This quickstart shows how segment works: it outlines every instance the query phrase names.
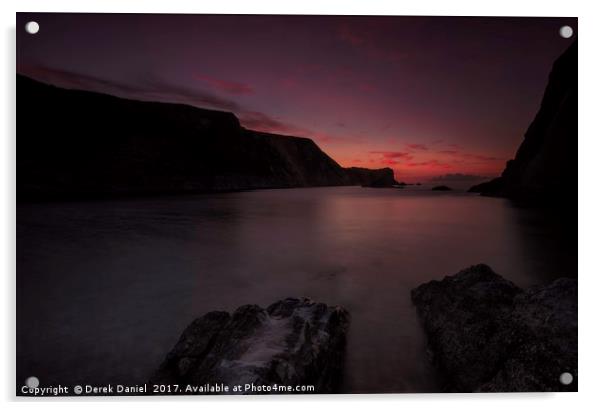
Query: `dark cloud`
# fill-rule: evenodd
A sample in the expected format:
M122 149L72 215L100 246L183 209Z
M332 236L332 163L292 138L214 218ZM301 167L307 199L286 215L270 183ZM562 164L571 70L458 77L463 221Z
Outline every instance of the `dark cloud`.
M47 83L53 84L64 88L90 90L128 98L147 100L158 100L168 102L186 103L204 108L212 108L230 111L241 111L242 107L236 102L230 99L220 97L212 93L201 90L170 83L150 75L140 75L135 83L124 83L119 81L101 78L81 73L58 69L40 65L34 66L21 66L17 68L19 73Z
M266 132L277 133L289 135L304 136L309 136L314 133L310 130L296 126L279 120L260 112L252 111L243 111L239 116L242 125L250 129Z
M413 157L410 152L400 151L370 151L370 154L379 154L384 158L397 158L411 160Z
M353 30L348 24L340 24L337 30L337 34L339 39L351 45L356 47L364 45L368 43L368 40L365 35Z
M454 156L465 160L469 160L481 162L496 161L504 161L503 158L487 155L477 154L472 153L462 152L456 149L452 150L439 150L438 153L451 156Z
M355 48L367 56L373 59L386 62L399 62L407 56L407 53L402 52L394 47L387 46L381 37L386 36L386 33L381 32L380 27L376 26L362 27L353 26L346 23L341 23L337 29L337 36L339 40Z

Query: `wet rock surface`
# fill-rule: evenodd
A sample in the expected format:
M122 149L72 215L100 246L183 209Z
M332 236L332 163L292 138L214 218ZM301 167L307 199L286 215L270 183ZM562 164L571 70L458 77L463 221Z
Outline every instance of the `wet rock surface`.
M256 305L241 306L232 314L225 312L211 312L193 321L183 333L179 340L150 380L151 384L191 384L200 385L220 383L230 386L252 384L257 386L274 384L290 386L303 385L312 385L316 388L312 393L335 393L339 382L346 334L349 324L349 313L339 306L331 307L306 298L300 299L289 298L277 302L264 309ZM247 394L258 392L242 391Z
M506 392L577 391L577 280L562 277L547 285L534 287L523 290L494 272L486 265L476 265L438 281L432 281L413 289L411 296L426 333L433 360L441 372L445 391L457 392ZM571 384L565 385L560 382L560 374L570 372L574 378Z

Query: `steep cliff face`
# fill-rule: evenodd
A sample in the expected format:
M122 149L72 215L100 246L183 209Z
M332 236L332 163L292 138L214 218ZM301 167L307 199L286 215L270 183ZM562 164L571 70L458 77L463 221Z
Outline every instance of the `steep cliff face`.
M555 61L538 113L528 129L514 159L509 161L501 177L473 187L469 190L487 195L536 200L548 200L561 189L564 197L576 202L577 184L577 43L576 41Z
M349 185L359 185L363 183L327 155L310 139L261 133L242 128L235 114L176 104L136 101L85 91L61 89L17 75L17 112L18 132L17 191L18 199L150 194L158 193L209 192L247 189ZM382 179L382 171L365 170L368 179Z

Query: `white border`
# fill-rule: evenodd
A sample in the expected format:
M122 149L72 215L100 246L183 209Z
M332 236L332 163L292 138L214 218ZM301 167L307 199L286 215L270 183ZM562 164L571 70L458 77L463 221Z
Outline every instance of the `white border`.
M597 394L600 378L600 343L602 336L599 317L602 268L597 257L601 242L599 165L602 161L601 90L602 67L600 53L602 17L595 1L550 1L506 0L494 3L485 1L452 0L402 2L375 0L357 2L345 1L307 0L292 2L258 0L238 1L128 0L24 0L12 3L5 0L0 2L3 31L1 76L0 123L3 132L0 141L0 181L2 194L0 225L1 238L0 257L3 263L3 290L0 338L3 368L0 372L0 387L2 397L11 406L17 404L27 407L38 404L48 408L61 408L68 404L123 408L144 408L165 405L234 407L240 405L250 408L279 407L295 408L346 406L359 409L369 405L398 409L405 405L430 409L507 408L545 405L547 409L564 409L578 407L597 407L602 402ZM579 394L544 394L446 395L440 394L311 396L265 397L214 397L66 399L47 399L43 401L14 399L15 291L15 166L16 159L15 126L15 11L191 13L274 14L368 14L426 15L568 16L579 16L579 221L579 319Z

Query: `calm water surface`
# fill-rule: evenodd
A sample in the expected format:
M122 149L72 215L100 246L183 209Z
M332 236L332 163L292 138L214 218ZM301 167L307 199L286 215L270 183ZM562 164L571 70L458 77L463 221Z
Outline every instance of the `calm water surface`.
M264 306L287 296L308 296L318 301L345 306L353 316L345 359L344 392L414 392L438 390L436 378L426 356L425 341L409 297L410 290L425 281L436 279L482 261L521 287L546 282L558 276L576 276L576 253L566 246L568 239L549 223L554 220L532 210L517 208L504 199L486 198L459 193L344 187L255 191L226 194L150 199L18 205L17 219L17 383L34 374L43 383L144 383L192 320L211 310L232 310L247 302Z

